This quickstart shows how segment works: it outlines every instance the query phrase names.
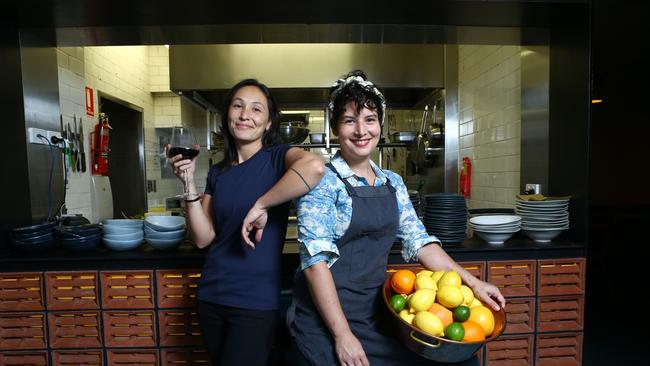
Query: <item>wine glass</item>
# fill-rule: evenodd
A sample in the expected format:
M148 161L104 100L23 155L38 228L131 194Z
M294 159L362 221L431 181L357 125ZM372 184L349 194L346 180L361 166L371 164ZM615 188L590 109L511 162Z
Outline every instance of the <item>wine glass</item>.
M172 135L170 141L170 146L167 152L167 157L171 158L178 155L182 155L184 159L191 159L195 157L199 154L199 150L196 147L197 141L190 127L174 127L172 130ZM187 172L183 171L182 175L183 187L183 194L175 196L181 198L186 198L190 195L187 180Z

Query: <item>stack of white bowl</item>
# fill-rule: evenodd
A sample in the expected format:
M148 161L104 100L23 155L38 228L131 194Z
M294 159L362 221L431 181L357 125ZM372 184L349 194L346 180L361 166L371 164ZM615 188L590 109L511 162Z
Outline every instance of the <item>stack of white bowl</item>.
M563 231L569 229L569 214L568 210L569 202L569 198L564 199L549 199L541 201L529 201L517 200L515 212L522 217L522 227L523 233L538 243L548 243Z
M143 226L143 220L135 219L107 219L102 222L103 240L107 247L113 250L120 251L125 251L137 248L142 242L144 237Z
M469 221L470 227L472 228L473 232L490 244L498 245L502 244L520 230L522 218L516 215L478 215L473 217Z
M145 220L144 227L145 235L145 239L154 249L163 250L167 250L175 248L181 244L185 237L185 218L180 216L148 216Z

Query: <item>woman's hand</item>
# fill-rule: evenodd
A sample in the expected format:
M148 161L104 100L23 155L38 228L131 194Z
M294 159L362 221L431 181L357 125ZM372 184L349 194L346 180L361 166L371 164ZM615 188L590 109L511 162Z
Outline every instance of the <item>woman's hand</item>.
M340 337L335 337L335 350L338 358L341 365L346 366L368 366L369 362L361 344L352 332L347 332Z
M475 285L472 288L473 291L476 297L478 297L482 302L496 311L499 311L500 309L505 307L505 299L497 287L489 283L481 281L477 281Z
M261 242L264 228L267 222L268 216L268 208L260 206L257 202L249 211L243 221L241 232L244 243L252 249L255 249L257 243ZM250 238L250 234L254 229L256 230L254 240L255 238L255 244Z

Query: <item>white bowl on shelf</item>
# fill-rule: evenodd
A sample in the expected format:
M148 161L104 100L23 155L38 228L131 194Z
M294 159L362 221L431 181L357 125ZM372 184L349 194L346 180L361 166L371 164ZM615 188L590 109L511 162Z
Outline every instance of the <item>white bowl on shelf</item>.
M184 217L180 216L148 216L145 220L145 227L149 227L153 230L161 232L176 231L182 229L185 225L186 221Z
M534 241L538 243L548 243L568 228L567 226L566 228L548 229L539 229L523 228L522 230L524 234Z
M155 249L160 250L168 250L173 249L179 246L183 242L183 238L171 239L156 239L148 237L145 240L149 245Z
M481 215L470 218L469 222L472 224L484 226L498 226L511 225L521 221L521 217L517 215Z
M143 229L140 227L132 227L122 226L106 225L108 226L103 226L102 229L104 235L118 235L138 233L142 233Z
M104 236L103 240L107 247L113 250L118 251L126 251L135 249L140 246L144 239L141 238L125 240L112 239L108 239Z
M490 244L496 245L500 245L504 243L504 242L512 237L516 231L510 232L494 232L478 231L474 230L473 232Z
M126 227L141 228L142 228L143 222L143 220L139 219L106 219L101 222L105 226Z

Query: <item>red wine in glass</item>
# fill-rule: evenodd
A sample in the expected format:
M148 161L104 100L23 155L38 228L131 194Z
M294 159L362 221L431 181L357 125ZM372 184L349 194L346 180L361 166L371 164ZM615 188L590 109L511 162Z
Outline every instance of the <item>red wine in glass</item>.
M168 158L172 158L178 155L182 155L183 159L191 159L195 157L199 154L199 150L196 148L197 144L192 129L187 127L173 127L172 134L170 141L170 146L167 152ZM189 191L187 183L187 174L184 170L182 174L183 190L183 194L176 197L183 197L187 198L189 195Z
M198 155L200 151L193 148L184 147L172 146L168 151L168 157L171 158L178 155L182 155L184 160L185 159L191 159Z

